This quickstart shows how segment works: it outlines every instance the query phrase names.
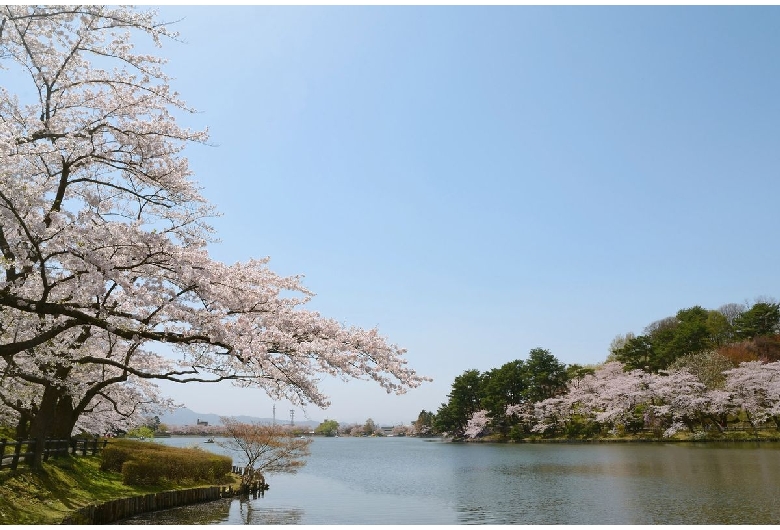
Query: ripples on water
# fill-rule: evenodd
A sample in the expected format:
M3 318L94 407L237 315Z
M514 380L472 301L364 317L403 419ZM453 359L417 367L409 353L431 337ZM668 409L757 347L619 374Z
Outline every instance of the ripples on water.
M407 438L315 438L307 465L296 475L269 475L270 490L260 499L222 501L150 514L127 521L134 524L587 524L780 524L780 445L648 444L462 444ZM192 446L193 440L171 438L164 443ZM220 450L211 443L208 449Z

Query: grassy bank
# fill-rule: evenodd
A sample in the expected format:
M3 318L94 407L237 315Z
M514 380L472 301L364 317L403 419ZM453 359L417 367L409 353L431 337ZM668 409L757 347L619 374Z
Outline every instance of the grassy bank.
M57 524L72 511L85 506L110 500L176 489L213 484L214 481L180 479L175 481L165 480L155 485L127 485L121 472L101 470L102 457L67 457L48 461L40 471L20 467L16 471L0 470L0 524ZM234 481L231 476L217 482Z

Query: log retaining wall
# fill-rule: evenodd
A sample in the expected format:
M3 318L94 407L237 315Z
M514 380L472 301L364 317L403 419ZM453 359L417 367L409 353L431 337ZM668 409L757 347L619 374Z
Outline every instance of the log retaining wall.
M203 487L181 490L166 491L128 498L115 500L96 505L90 505L77 510L63 520L61 524L109 524L138 514L198 503L213 501L233 494L232 488L216 486Z

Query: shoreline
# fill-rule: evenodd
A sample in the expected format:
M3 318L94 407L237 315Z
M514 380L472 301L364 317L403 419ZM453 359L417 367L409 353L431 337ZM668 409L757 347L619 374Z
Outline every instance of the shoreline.
M647 443L651 444L658 443L720 443L780 443L780 434L764 437L736 438L732 437L714 438L709 437L700 439L688 438L588 438L581 439L569 438L529 438L516 440L486 437L471 439L442 437L442 440L451 443L485 443L508 444L530 444L561 443L578 444L609 443Z
M140 514L158 511L195 504L200 504L219 500L228 497L227 488L223 486L202 486L191 488L166 491L116 499L96 504L91 504L75 510L65 517L60 524L66 525L81 524L111 524Z

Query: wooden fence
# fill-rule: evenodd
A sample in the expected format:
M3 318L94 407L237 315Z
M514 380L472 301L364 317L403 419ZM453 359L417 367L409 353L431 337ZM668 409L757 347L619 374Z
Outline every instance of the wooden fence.
M107 440L100 441L97 437L93 439L49 440L45 441L43 452L43 460L46 461L50 458L55 458L69 454L82 456L95 455L106 446ZM37 440L10 441L2 437L0 441L0 469L6 468L15 469L35 454Z

